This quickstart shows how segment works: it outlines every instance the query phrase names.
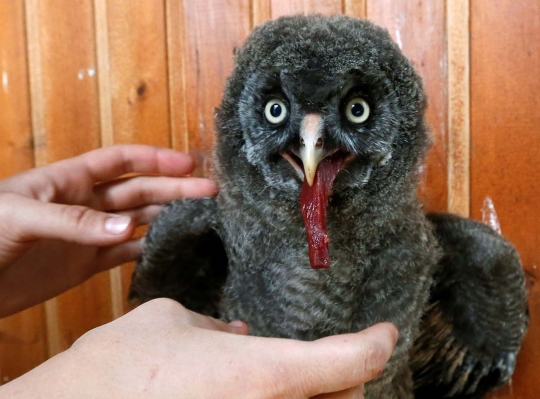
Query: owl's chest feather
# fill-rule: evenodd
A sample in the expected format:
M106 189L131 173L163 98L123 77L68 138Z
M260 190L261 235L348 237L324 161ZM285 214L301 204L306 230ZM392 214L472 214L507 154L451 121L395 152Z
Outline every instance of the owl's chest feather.
M255 335L281 336L304 339L315 339L323 336L354 331L364 328L388 316L388 308L402 289L412 291L412 298L416 299L419 290L423 290L416 281L399 278L406 268L418 277L416 267L425 268L410 258L411 267L401 266L393 267L392 263L401 246L415 247L408 236L377 234L372 227L362 225L362 220L346 223L330 213L328 227L330 239L329 249L332 264L329 269L315 270L310 267L308 253L306 234L300 218L284 222L276 213L262 217L252 212L242 212L224 222L230 274L225 286L222 311L226 317L246 320ZM408 257L414 257L414 251L409 251ZM420 256L419 263L427 263Z

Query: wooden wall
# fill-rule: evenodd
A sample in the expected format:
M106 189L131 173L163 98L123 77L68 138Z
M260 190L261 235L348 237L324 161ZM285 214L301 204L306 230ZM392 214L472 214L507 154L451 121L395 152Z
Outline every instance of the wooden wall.
M428 114L434 140L420 193L428 208L452 211L481 220L499 220L503 234L516 244L529 277L532 324L511 385L494 394L494 398L540 398L540 385L535 383L540 366L540 299L536 285L540 260L540 183L539 131L540 121L540 3L535 0L429 0L0 0L0 178L113 143L142 143L170 147L191 153L198 161L197 175L208 175L213 136L213 108L218 104L226 77L231 72L233 48L240 46L254 25L278 16L293 13L343 13L383 24L422 74L430 100ZM133 264L99 275L59 297L14 316L0 320L0 383L10 380L70 346L83 332L114 319L130 309L125 299Z

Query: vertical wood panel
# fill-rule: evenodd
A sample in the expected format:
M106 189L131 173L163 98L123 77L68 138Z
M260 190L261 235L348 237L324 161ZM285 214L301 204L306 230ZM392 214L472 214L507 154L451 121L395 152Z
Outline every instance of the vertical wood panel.
M115 143L139 143L170 147L170 127L168 103L168 86L166 44L165 9L163 1L150 1L115 0L107 2L108 33L110 65L110 74L114 138Z
M109 71L105 69L99 72L110 75L104 80L109 82L112 108L112 143L131 143L146 144L167 147L171 147L171 129L169 108L166 17L164 1L150 1L115 0L104 3L99 9L106 8L107 43L98 42L98 53L108 58ZM131 308L126 299L134 264L131 263L110 271L113 307L113 316L117 317ZM108 43L108 49L100 48ZM174 99L179 99L176 91Z
M197 161L196 175L209 175L211 167L210 162L210 156L214 138L214 110L219 105L225 81L232 70L233 62L233 49L240 47L250 31L251 19L250 0L225 1L219 0L210 1L184 0L184 32L186 43L186 98L189 139L189 152Z
M343 0L343 6L344 10L343 10L345 14L359 18L366 18L367 14L367 0Z
M404 0L369 0L367 4L367 17L374 22L387 28L394 39L402 49L405 54L412 60L423 79L428 98L427 120L431 128L434 144L427 157L427 166L424 172L424 180L419 192L423 203L431 210L446 210L447 206L447 72L445 3L441 1Z
M469 49L470 45L469 36L469 1L448 1L447 6L448 36L448 102L449 106L448 113L448 211L464 216L469 216L470 209L470 73L469 69L470 59Z
M94 0L94 7L96 39L96 56L98 65L97 72L99 92L100 117L101 139L102 146L108 146L114 144L114 138L112 108L111 80L110 71L109 40L108 27L107 0Z
M98 100L97 95L93 8L90 0L80 0L67 2L60 0L51 0L45 3L37 0L26 0L27 25L33 123L36 164L40 165L66 158L94 149L100 145ZM83 333L111 319L109 279L107 274L100 274L82 285L46 303L49 355L53 355L67 348Z
M27 68L24 4L22 0L0 2L0 15L2 19L0 26L0 179L33 167L32 135L29 102L29 86ZM44 305L39 305L20 313L0 320L0 385L17 377L47 359L47 345L45 328Z
M252 28L270 19L272 14L271 7L271 0L252 0Z
M310 13L333 14L337 14L342 13L342 0L299 0L295 1L285 0L271 0L271 8L272 18L276 18L280 16L292 14L302 13L306 14Z
M99 97L100 117L101 141L101 146L108 146L114 144L111 85L109 47L107 4L106 0L94 0L94 11L96 43L97 72ZM112 317L115 319L121 316L124 312L124 299L122 285L122 268L113 268L109 272Z
M171 127L172 147L177 150L188 153L189 149L187 122L186 97L186 86L185 65L186 51L184 25L184 7L183 0L166 0L166 8L167 42L169 85L169 102L171 117Z
M525 269L529 276L531 325L524 345L520 353L512 387L507 387L493 397L499 398L540 398L540 386L537 379L540 367L540 296L538 288L540 260L540 183L540 141L539 137L540 115L540 53L537 48L540 35L540 3L536 1L519 2L512 0L498 0L496 8L490 0L473 0L471 4L471 105L472 152L471 171L471 216L481 220L481 211L484 201L491 198L499 219L502 233L513 242L520 254Z

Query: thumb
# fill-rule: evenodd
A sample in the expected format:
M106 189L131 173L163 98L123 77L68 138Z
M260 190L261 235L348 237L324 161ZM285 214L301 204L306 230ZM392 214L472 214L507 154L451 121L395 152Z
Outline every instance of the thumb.
M11 239L16 242L22 242L40 239L55 239L87 245L106 246L117 244L126 241L132 236L135 226L133 220L129 217L100 212L84 206L46 203L14 194L3 194L1 200L3 213L0 217L8 228L7 232L11 235Z
M324 393L344 391L363 384L375 378L383 371L384 367L392 354L398 337L398 333L395 327L389 323L381 323L355 334L347 334L328 337L308 343L311 347L297 359L300 364L312 364L313 368L309 374L304 377L305 394L309 397Z
M183 309L184 313L183 322L191 326L210 330L214 330L241 335L248 335L249 331L248 325L244 322L239 320L235 320L229 323L223 321L215 318L197 313L184 308Z

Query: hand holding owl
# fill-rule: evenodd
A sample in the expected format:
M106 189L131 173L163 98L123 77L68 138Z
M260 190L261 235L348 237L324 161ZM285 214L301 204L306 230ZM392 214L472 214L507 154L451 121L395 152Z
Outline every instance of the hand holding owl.
M389 324L380 324L359 333L325 338L312 342L246 336L248 326L238 322L230 324L191 312L172 300L158 299L149 302L115 321L91 331L82 337L68 350L56 356L30 372L0 388L0 398L45 397L80 397L82 391L85 398L197 398L201 399L238 398L292 398L305 399L315 396L319 399L363 398L363 383L376 377L382 370L393 350L397 337L397 330Z

